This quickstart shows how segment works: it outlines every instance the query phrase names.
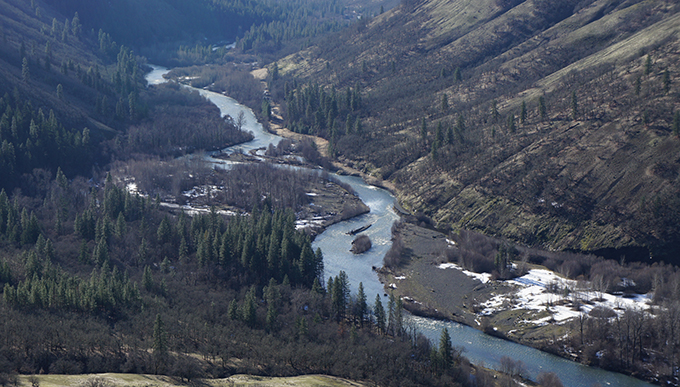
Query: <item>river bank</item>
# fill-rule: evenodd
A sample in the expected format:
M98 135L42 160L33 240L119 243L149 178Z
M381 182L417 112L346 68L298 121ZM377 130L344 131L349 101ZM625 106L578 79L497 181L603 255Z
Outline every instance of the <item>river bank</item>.
M555 294L538 285L557 284L575 286L577 281L566 279L542 266L528 264L525 270L528 274L511 280L494 280L490 274L470 272L449 261L458 247L457 238L403 220L393 230L393 240L399 240L401 245L401 265L380 268L377 273L387 289L403 299L405 308L414 315L457 322L496 337L543 351L580 364L593 364L588 353L577 349L577 344L582 338L585 319L598 319L597 314L590 312L611 304L611 314L616 310L621 316L627 308L648 308L648 298L642 296L635 298L625 298L607 294L599 294L600 301L588 301L588 296L582 294L584 305L580 310L573 306L573 296ZM653 373L629 375L651 382L655 381ZM596 298L593 292L589 298Z
M382 266L384 257L391 245L391 229L398 216L395 212L398 206L394 197L388 191L367 185L363 179L357 176L341 175L336 177L342 182L350 185L358 195L372 210L368 213L330 226L314 240L313 249L320 248L324 254L325 276L336 276L341 271L346 272L350 281L351 292L356 294L358 285L362 282L366 293L370 297L375 294L382 296L384 306L388 303L384 285L380 283L373 268ZM648 386L648 384L622 375L583 365L539 351L533 348L484 334L480 330L446 320L425 318L408 314L405 318L405 322L434 342L438 342L442 329L448 328L453 345L465 347L464 355L474 363L496 368L501 367L501 356L524 360L528 374L534 377L547 370L555 372L566 386L582 386L597 383L611 385ZM352 237L346 233L368 223L374 225L365 232L374 242L373 247L365 253L355 256L348 251ZM283 138L263 131L259 124L252 130L257 132L256 141L238 148L246 154L254 149L262 149L270 144L276 144ZM234 117L245 109L236 102L218 93L202 92L218 105L223 113ZM248 123L256 122L251 110L245 108Z
M543 310L523 309L516 298L517 286L509 281L490 281L473 273L452 269L444 253L446 249L456 245L443 234L423 227L411 225L397 229L397 238L401 239L409 259L407 264L397 270L390 270L381 265L376 265L380 280L387 292L392 291L403 299L406 309L415 315L460 323L490 335L534 348L579 363L592 364L593 359L585 359L573 343L579 330L574 318L555 317L560 314L556 309L564 309L571 303L565 298L556 297L562 305L552 306L552 302L547 303ZM273 119L268 129L283 137L312 140L323 155L327 157L328 140L316 137L291 132L277 124L283 121L280 106L271 100ZM395 185L353 168L352 161L340 158L332 163L340 172L360 177L368 184L386 189L397 197L398 191ZM409 215L395 199L393 208L403 219ZM253 75L264 81L266 77L266 69L262 69ZM581 314L581 336L585 316ZM535 266L536 269L545 271L545 267ZM646 379L652 379L653 375L649 374ZM484 306L494 304L492 309Z

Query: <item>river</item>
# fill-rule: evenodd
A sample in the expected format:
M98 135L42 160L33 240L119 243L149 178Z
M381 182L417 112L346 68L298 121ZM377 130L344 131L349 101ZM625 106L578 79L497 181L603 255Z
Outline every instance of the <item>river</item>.
M354 295L357 291L359 283L363 284L368 300L372 304L377 293L383 297L383 304L386 305L383 287L372 267L382 267L382 259L391 244L391 226L398 217L392 209L396 199L388 191L366 184L361 178L349 176L335 176L340 180L351 185L362 200L370 209L369 213L332 225L316 238L313 244L314 249L320 247L324 254L325 278L338 275L342 269L347 273ZM611 386L651 387L651 384L620 374L582 365L526 346L487 335L476 329L457 323L407 315L405 324L414 326L437 345L442 330L445 326L450 333L453 345L464 347L464 354L471 362L499 369L501 356L523 361L531 379L535 379L541 372L555 372L566 387L579 387L596 385ZM277 144L281 137L266 132L256 119L252 111L231 98L221 94L195 88L217 106L222 114L236 117L241 110L245 114L246 122L244 129L253 133L255 140L224 151L232 151L236 148L246 152L250 150L265 147L270 143ZM373 225L363 233L371 238L373 246L368 252L358 255L352 254L349 250L353 237L346 233L369 223ZM169 71L159 66L152 66L153 71L145 76L149 85L166 82L162 75ZM214 160L220 164L224 161Z

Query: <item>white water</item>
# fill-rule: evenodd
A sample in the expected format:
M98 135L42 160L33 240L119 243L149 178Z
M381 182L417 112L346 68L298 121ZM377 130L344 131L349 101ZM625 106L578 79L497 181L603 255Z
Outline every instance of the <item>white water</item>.
M336 276L342 269L347 273L352 289L355 295L361 281L370 303L374 301L376 294L384 295L384 290L371 266L382 267L382 258L391 245L391 226L398 217L392 209L395 199L388 191L368 185L361 178L345 176L336 176L341 180L351 185L365 204L369 206L370 213L333 225L317 236L313 244L314 249L320 247L324 253L325 277ZM461 346L465 348L464 355L474 363L496 368L500 367L500 357L505 356L524 362L530 376L533 380L542 372L555 372L566 387L587 387L598 383L603 386L612 386L651 387L652 385L624 375L586 366L522 345L487 335L480 331L457 323L407 315L407 324L411 324L437 344L443 327L448 329L454 346ZM252 142L235 146L245 152L264 147L271 143L276 144L282 138L266 132L256 120L252 111L231 98L218 93L195 89L218 106L223 115L230 115L235 118L241 110L246 116L245 129L252 132L255 138ZM349 231L370 223L374 225L364 232L373 242L372 250L356 256L349 251L353 237L345 234ZM162 75L169 71L159 66L152 66L154 70L145 77L150 85L166 82Z

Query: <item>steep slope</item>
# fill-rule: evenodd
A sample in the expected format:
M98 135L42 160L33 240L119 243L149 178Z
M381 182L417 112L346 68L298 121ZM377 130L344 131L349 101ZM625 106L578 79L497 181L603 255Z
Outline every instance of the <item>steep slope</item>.
M677 202L680 143L677 138L678 76L680 17L676 3L655 0L639 1L602 0L584 1L444 1L403 2L401 7L361 24L350 33L278 62L283 74L344 89L351 86L363 89L362 134L317 130L320 135L335 139L338 154L364 170L395 182L404 206L415 212L424 211L444 227L476 229L529 244L553 248L603 252L607 248L623 248L613 254L651 255L668 260L678 241L674 220L680 212Z

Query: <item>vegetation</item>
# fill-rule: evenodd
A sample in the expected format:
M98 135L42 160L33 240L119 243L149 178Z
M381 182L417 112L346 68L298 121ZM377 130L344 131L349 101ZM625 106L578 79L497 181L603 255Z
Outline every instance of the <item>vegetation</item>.
M0 385L17 381L13 373L133 372L173 375L187 381L203 376L222 377L239 372L263 375L331 374L382 385L492 385L490 373L470 367L444 329L437 348L404 324L402 300L392 294L385 310L378 294L372 307L361 283L357 295L350 294L346 273L324 280L322 252L312 250L309 234L295 229L295 214L308 200L303 188L309 181L328 177L283 172L262 164L194 175L161 158L247 141L240 118L224 119L201 97L173 84L147 89L142 77L145 61L129 47L170 65L221 63L234 59L248 64L179 69L173 77L192 76L191 84L226 91L254 108L265 121L283 120L293 131L327 138L329 154L364 172L395 182L401 199L419 223L448 230L476 229L534 246L576 249L619 258L624 252L677 264L678 165L667 156L677 151L678 117L675 85L678 43L669 25L677 25L678 6L655 1L549 2L480 1L467 7L477 18L464 18L457 2L406 1L384 14L381 1L362 8L351 2L296 1L292 3L154 0L149 2L33 1L0 1L0 216ZM512 277L511 261L543 264L568 276L624 292L654 292L653 315L632 309L617 317L602 309L576 321L580 334L568 343L586 363L640 373L652 366L672 377L677 364L677 267L664 264L646 265L564 253L548 253L461 233L466 242L453 260L472 270L492 272L498 280ZM177 196L198 183L223 187L215 199L244 215L222 216L217 208L192 217L160 207L167 194ZM266 87L246 75L254 62L270 62ZM408 247L396 239L385 261L386 266L400 266ZM501 365L511 378L522 375L522 365L507 358ZM130 174L144 191L157 194L154 200L127 191ZM298 145L309 161L322 160L311 142ZM552 373L538 376L541 385L561 385ZM272 145L268 157L283 152Z
M608 260L599 257L568 252L551 252L518 245L470 231L447 235L403 221L393 227L393 249L386 255L384 263L394 277L408 274L408 280L398 282L399 295L406 299L416 299L419 303L409 303L407 308L415 313L458 319L489 333L601 368L630 374L643 379L665 381L674 379L673 367L678 357L678 340L674 321L679 306L677 285L680 281L680 272L676 266L658 263L651 265L635 262ZM529 269L550 269L560 278L545 283L544 293L550 295L540 307L546 310L525 309L512 300L527 297L514 293L514 285L503 281L527 274ZM491 281L483 284L456 270L444 270L435 268L442 262L451 262L473 272L490 274ZM501 359L501 369L512 378L522 373L520 359ZM639 303L635 307L624 300L595 305L613 295L624 298L649 297L649 304ZM574 310L574 318L565 321L551 315L557 306ZM504 303L490 310L485 301L507 292ZM544 317L555 324L539 323ZM455 290L447 287L452 283L456 283ZM664 356L650 356L661 352ZM409 249L394 248L401 245ZM433 295L430 289L437 289Z
M404 206L413 212L425 212L443 229L473 229L535 246L602 253L601 248L643 247L634 259L652 259L675 263L676 238L660 231L673 216L655 212L653 203L667 203L670 215L677 212L671 198L677 196L676 163L666 156L679 148L672 129L677 105L673 96L678 40L662 31L676 21L678 7L667 7L661 2L486 2L466 6L469 12L479 12L479 18L465 19L461 2L443 3L425 1L417 7L406 4L359 27L348 29L305 50L305 54L277 60L279 81L272 80L272 95L285 97L286 120L295 130L322 135L331 142L334 155L359 169L395 183ZM347 108L344 90L358 90L361 103L358 112ZM609 256L618 259L623 253L631 260L631 251L619 250ZM337 100L338 115L331 104L319 102Z
M379 306L380 324L374 324L365 293L349 294L349 278L343 273L324 284L322 252L312 250L310 235L296 229L294 209L302 199L299 186L309 177L264 166L241 167L228 172L238 179L234 188L248 193L224 198L225 202L241 206L248 215L224 217L215 210L193 216L165 211L159 201L133 193L105 170L113 158L121 160L117 166L150 160L137 152L160 156L242 141L247 138L235 130L237 123L226 122L201 98L173 86L145 89L139 60L127 47L118 45L103 31L95 38L79 29L90 15L81 14L76 23L54 21L49 30L37 5L18 2L2 3L3 10L18 9L22 18L11 21L33 46L41 39L53 48L61 30L58 59L65 63L58 75L49 70L49 55L41 68L34 67L37 60L15 33L0 46L17 60L3 67L2 94L4 148L15 148L16 159L3 152L8 174L0 194L0 276L1 302L0 375L3 384L15 382L15 372L63 374L118 372L166 374L189 380L205 376L224 377L238 372L265 375L334 374L386 385L405 384L451 385L452 381L468 384L471 366L462 358L450 367L432 369L429 365L430 343L403 325L401 301L392 299L387 313ZM54 115L41 110L46 101L54 101ZM319 156L309 144L301 144L301 152ZM106 384L100 379L91 379L90 385ZM191 121L192 132L183 128ZM94 127L89 134L84 123Z
M4 251L11 252L2 259L3 312L2 371L66 373L131 372L171 374L187 379L205 376L221 377L238 372L274 375L325 373L389 384L402 383L404 379L420 384L448 384L452 377L463 381L459 361L454 368L428 372L429 346L403 325L400 300L390 302L387 318L385 329L374 324L363 291L356 297L349 294L349 280L344 273L328 280L327 291L323 286L323 257L319 250L313 253L307 233L295 230L293 213L289 210L254 209L250 216L225 218L213 212L188 218L185 214L170 216L151 201L127 192L113 184L110 178L99 188L88 189L86 182L78 177L69 183L61 174L48 186L43 199L0 193L3 211L12 230L0 236ZM394 343L381 339L385 332L399 339ZM395 368L381 365L388 358Z

